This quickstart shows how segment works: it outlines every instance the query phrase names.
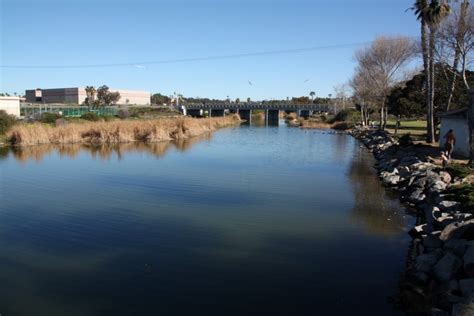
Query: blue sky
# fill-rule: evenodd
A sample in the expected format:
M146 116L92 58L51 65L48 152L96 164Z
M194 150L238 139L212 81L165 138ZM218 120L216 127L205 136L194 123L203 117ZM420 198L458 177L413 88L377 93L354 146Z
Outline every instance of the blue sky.
M110 67L68 68L0 68L0 91L24 93L25 89L81 86L106 84L111 87L125 89L142 89L169 95L176 91L188 96L220 98L269 99L305 95L314 90L319 97L333 93L333 86L349 81L355 67L353 56L357 46L316 50L294 53L175 63L140 65L146 61L160 61L333 45L369 42L379 35L404 35L418 37L419 25L411 11L404 11L411 6L412 0L318 0L309 1L287 0L276 1L258 0L249 1L219 0L170 1L150 0L102 0L90 1L68 0L0 0L0 65L38 66L87 65L126 63L133 65Z

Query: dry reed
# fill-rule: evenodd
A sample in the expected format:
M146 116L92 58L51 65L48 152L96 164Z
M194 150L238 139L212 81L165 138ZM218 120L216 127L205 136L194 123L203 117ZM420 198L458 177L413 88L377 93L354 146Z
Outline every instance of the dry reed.
M71 143L80 144L115 144L139 141L151 143L169 140L174 140L185 139L197 136L214 131L219 128L239 124L241 119L236 115L201 119L196 119L184 117L174 118L165 118L149 120L134 120L103 122L77 123L70 123L63 126L52 126L40 123L30 124L21 124L13 127L7 134L9 141L14 145L22 146L42 144L67 144Z

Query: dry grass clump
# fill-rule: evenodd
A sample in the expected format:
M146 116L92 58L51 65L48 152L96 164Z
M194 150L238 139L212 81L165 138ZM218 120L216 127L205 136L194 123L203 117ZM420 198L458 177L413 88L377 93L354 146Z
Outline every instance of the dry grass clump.
M287 120L292 121L297 119L298 117L296 113L292 112L290 113L286 116L286 118Z
M299 120L300 126L301 128L310 129L328 129L332 128L332 125L321 121L305 120Z
M149 142L156 142L168 140L175 140L189 138L214 131L219 128L237 124L240 123L240 118L236 115L201 119L188 118L184 117L174 118L165 118L149 120L135 120L104 122L72 123L62 126L53 126L39 123L18 125L11 128L7 135L9 140L12 144L21 146L43 144L65 144L69 143L92 144L114 144L138 141Z

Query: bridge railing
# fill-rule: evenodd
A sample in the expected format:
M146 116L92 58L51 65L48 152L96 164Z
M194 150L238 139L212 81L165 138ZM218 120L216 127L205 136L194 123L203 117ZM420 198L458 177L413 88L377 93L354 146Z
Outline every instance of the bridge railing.
M201 109L205 110L210 109L228 109L232 110L237 109L252 109L256 110L263 109L294 110L302 110L325 111L329 111L335 107L333 105L321 104L301 104L281 102L257 102L223 103L218 103L211 102L207 103L193 103L183 104L182 106L187 109Z

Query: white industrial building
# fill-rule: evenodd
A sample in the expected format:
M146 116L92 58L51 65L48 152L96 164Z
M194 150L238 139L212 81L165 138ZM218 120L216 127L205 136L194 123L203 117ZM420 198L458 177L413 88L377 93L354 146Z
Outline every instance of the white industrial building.
M73 88L38 89L30 90L26 90L26 102L31 103L43 103L74 104L82 104L86 101L87 95L84 87L75 87ZM140 105L150 105L151 101L151 94L147 91L129 90L113 89L109 89L110 92L119 92L121 96L117 104Z
M20 117L20 98L18 97L4 96L0 96L0 110L5 110L8 114L13 115L17 117Z

